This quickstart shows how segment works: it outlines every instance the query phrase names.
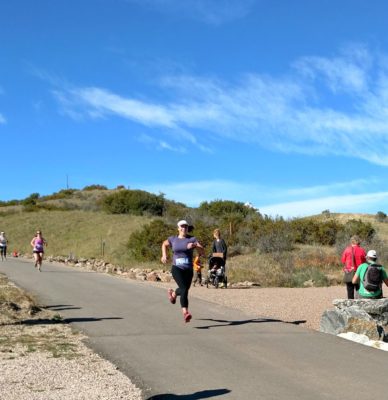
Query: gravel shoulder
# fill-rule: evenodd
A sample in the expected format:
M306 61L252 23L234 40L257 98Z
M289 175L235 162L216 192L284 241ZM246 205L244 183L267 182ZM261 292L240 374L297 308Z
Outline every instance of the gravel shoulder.
M132 384L130 380L112 364L91 351L83 342L86 337L74 331L67 324L53 323L47 316L29 317L39 319L29 324L0 320L0 366L2 373L0 377L0 398L4 400L31 400L62 399L113 400L117 399L136 400L142 399L141 391ZM262 317L274 318L286 322L298 322L310 329L319 329L319 321L324 310L331 308L333 299L345 297L345 288L340 286L324 288L262 288L240 289L216 289L196 286L191 288L190 295L192 303L197 298L243 311L246 315L253 318ZM175 283L144 282L166 290L169 286L175 288Z
M221 305L241 310L251 317L265 317L277 319L286 322L304 321L300 325L313 330L319 330L320 319L322 314L325 310L333 308L332 300L342 298L346 295L346 288L341 286L335 286L318 288L314 287L306 288L260 288L238 289L219 289L196 286L190 289L190 295L191 299L198 298ZM175 283L150 283L156 286L162 287L166 289L170 287L174 288Z

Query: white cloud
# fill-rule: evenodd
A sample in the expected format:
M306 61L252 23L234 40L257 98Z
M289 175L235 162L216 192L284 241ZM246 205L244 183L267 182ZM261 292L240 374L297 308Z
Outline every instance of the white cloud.
M179 142L183 140L196 145L206 151L211 151L211 144L214 139L230 140L251 143L277 151L313 155L335 155L362 159L379 165L388 166L388 66L382 55L371 55L364 46L352 46L343 51L339 56L330 59L322 57L305 57L295 62L297 74L291 72L289 77L277 78L256 74L248 75L233 83L222 82L218 80L191 76L165 77L161 80L162 89L169 92L169 98L175 95L175 100L168 103L136 99L130 96L125 97L97 87L67 89L55 94L68 114L76 118L81 114L96 117L115 115L126 118L150 128L164 129L164 135L170 130ZM197 139L201 134L201 144Z
M173 145L165 141L156 139L151 136L143 134L139 137L138 141L150 147L155 148L159 150L166 150L179 153L187 153L187 148L183 146L179 146Z
M369 80L368 73L372 65L372 57L367 48L361 45L349 46L342 50L342 55L328 59L330 58L312 56L308 57L302 57L294 63L294 67L302 73L310 78L315 79L323 78L330 89L334 92L342 91L347 92L362 92L368 89Z
M6 121L7 123L5 116L4 118L3 114L0 113L0 124L6 124Z

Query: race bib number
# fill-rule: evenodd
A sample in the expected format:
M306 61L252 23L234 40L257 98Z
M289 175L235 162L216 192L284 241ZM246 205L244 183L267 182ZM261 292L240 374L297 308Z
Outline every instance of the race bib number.
M186 257L182 258L177 258L176 261L176 266L184 265L188 265L189 263L189 259Z

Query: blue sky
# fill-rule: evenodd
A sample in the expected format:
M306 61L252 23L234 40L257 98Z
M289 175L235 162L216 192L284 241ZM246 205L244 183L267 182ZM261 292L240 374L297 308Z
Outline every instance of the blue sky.
M216 199L249 202L266 214L293 217L316 214L328 209L333 212L388 213L388 31L387 27L388 3L382 0L67 0L2 0L0 4L0 121L2 177L0 200L21 199L32 193L51 194L68 186L79 189L92 184L101 184L113 188L119 185L165 194L167 198L193 206Z

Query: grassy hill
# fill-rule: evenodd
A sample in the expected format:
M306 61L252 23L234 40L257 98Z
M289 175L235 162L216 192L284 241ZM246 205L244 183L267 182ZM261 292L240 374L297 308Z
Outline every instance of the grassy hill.
M101 210L101 199L120 190L66 190L53 195L36 198L36 204L32 207L21 200L10 205L4 203L0 208L0 230L6 231L9 241L9 252L16 250L23 253L31 253L30 241L37 229L41 229L48 244L46 255L74 256L76 258L103 258L108 262L129 267L139 266L138 262L130 259L126 248L130 235L152 221L154 217L123 214L109 214ZM296 245L292 250L283 252L261 253L254 251L228 258L228 274L231 282L248 280L260 283L264 286L303 286L306 282L313 281L314 285L323 286L332 282L340 282L342 273L339 257L339 249L334 246L312 245ZM388 241L388 223L376 221L376 216L367 214L351 214L324 213L308 218L323 222L332 219L343 224L350 220L361 220L372 224L382 242ZM170 222L185 216L179 207L173 208L176 215L169 215ZM147 267L160 268L160 262L156 261L147 263ZM256 237L252 232L248 234L255 244ZM101 253L104 242L104 254ZM195 208L188 211L195 212Z
M388 221L381 222L376 219L376 215L359 213L331 213L328 215L320 214L309 218L314 218L318 220L323 221L330 219L334 219L343 224L351 220L360 220L372 224L377 233L381 240L388 242Z
M44 236L48 243L46 254L68 256L72 253L75 257L102 258L102 241L105 242L104 250L105 254L103 258L110 262L118 264L130 264L125 246L131 234L142 226L151 220L147 217L124 215L111 215L101 212L96 212L76 210L72 211L43 211L27 212L20 211L0 216L0 229L6 232L9 239L9 251L17 250L23 253L31 252L30 242L37 229L42 230Z

